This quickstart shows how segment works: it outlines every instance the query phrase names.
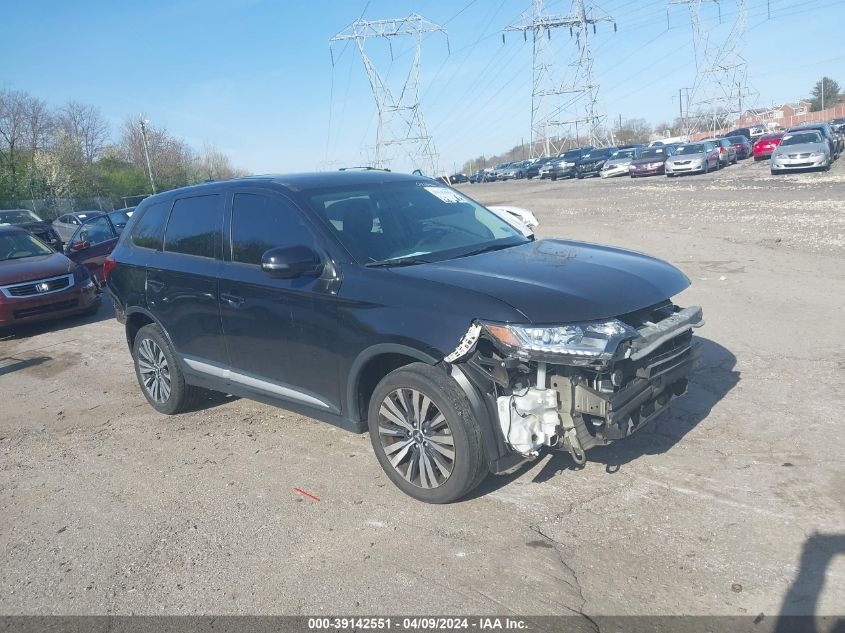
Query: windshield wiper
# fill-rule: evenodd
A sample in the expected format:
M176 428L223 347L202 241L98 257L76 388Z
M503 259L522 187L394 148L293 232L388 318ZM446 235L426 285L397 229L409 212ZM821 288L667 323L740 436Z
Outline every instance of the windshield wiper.
M386 260L373 261L366 264L365 267L387 267L411 265L430 263L432 262L429 260L417 257L408 257L404 258L401 258Z
M514 244L509 244L493 243L461 254L456 257L464 257L471 256L502 249L509 248L516 245Z

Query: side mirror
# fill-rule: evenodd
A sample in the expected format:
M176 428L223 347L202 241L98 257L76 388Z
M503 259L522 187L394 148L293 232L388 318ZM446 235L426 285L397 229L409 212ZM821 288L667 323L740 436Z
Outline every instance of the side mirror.
M268 250L261 257L261 269L269 276L275 278L294 278L309 275L318 275L322 270L323 265L317 253L309 247L304 245L285 247L279 247Z
M70 243L67 247L69 251L73 252L77 252L86 249L90 247L90 243L87 241L77 241Z

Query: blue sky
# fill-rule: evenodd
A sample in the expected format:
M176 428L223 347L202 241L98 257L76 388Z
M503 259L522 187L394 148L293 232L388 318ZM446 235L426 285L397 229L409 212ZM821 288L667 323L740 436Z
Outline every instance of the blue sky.
M447 27L449 44L435 35L424 40L422 62L422 109L446 171L477 155L498 153L530 137L531 45L512 33L502 44L501 30L530 6L530 0L266 0L151 0L141 3L102 1L36 1L7 3L0 47L0 86L28 91L57 106L70 98L97 105L116 129L125 118L140 113L198 148L209 141L230 155L237 165L256 173L304 170L363 163L363 149L375 140L375 107L358 53L352 46L334 45L334 67L327 40L362 14L368 19L400 17L414 11ZM601 85L600 102L610 119L643 117L654 123L671 120L678 113L677 89L691 84L694 72L691 32L685 8L673 6L667 18L667 0L601 0L595 4L616 19L619 31L604 25L594 38L595 76ZM841 49L845 11L842 0L748 0L748 32L744 54L762 106L806 96L817 79L826 73L845 86L845 52ZM392 83L401 78L411 59L409 43L395 43L392 63L387 48L374 43L373 58ZM724 0L721 25L714 2L704 1L703 22L717 36L729 27L734 3ZM563 71L575 47L568 33L554 32L551 44ZM546 0L548 13L568 13L571 0Z

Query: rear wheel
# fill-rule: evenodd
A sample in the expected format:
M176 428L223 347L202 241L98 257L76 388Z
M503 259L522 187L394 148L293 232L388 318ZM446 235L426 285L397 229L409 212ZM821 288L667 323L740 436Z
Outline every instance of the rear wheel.
M161 413L170 415L182 412L194 406L207 391L186 383L174 351L167 338L157 324L150 324L141 328L136 335L133 346L133 356L136 374L142 392L152 407Z
M442 370L422 363L414 363L388 374L377 386L370 401L368 423L371 440L377 459L387 475L395 485L408 495L427 503L449 503L466 495L482 481L486 473L482 444L482 432L478 421L473 414L466 396L454 380Z

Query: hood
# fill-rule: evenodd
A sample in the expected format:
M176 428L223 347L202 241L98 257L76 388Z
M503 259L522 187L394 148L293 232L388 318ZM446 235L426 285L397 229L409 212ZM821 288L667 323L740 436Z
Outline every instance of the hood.
M17 226L35 234L39 234L47 232L51 228L51 224L47 222L26 222L28 223L16 224Z
M0 285L7 285L71 273L77 265L60 253L53 253L48 255L0 261Z
M680 154L676 154L666 159L666 162L673 162L689 160L702 160L707 156L707 152L698 152L700 153Z
M667 157L638 158L632 161L632 165L636 166L648 164L653 163L664 163L667 159L673 157ZM690 156L695 156L694 154Z
M779 155L798 153L809 153L821 151L823 152L828 149L826 142L820 142L818 143L806 143L800 144L783 146L781 143L774 152Z
M440 262L391 269L395 274L411 278L424 279L459 289L483 293L505 302L524 315L530 323L547 324L594 320L613 317L650 306L670 298L689 286L689 281L682 272L670 264L640 253L612 247L565 240L541 240L497 251ZM469 317L484 319L485 314L474 314ZM455 294L455 300L460 302L460 294Z

